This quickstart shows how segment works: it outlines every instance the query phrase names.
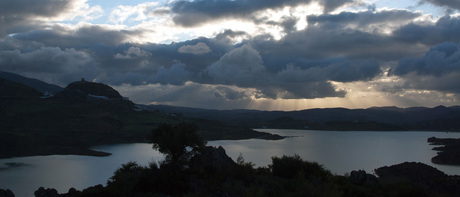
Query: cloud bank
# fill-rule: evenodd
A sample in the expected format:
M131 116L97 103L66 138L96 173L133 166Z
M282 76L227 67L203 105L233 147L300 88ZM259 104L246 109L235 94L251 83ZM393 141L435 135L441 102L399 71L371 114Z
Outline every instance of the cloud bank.
M431 96L440 94L444 98L457 98L460 70L460 15L454 13L436 18L419 11L404 9L380 9L375 7L363 8L363 2L350 0L306 1L265 1L221 0L175 1L163 3L143 3L136 6L116 6L111 12L107 12L107 24L95 24L82 14L85 10L91 17L102 13L98 6L89 6L87 2L79 0L59 1L44 1L39 3L26 1L0 1L0 70L21 74L63 86L82 77L111 85L142 103L157 103L214 108L247 108L255 103L302 102L324 100L357 98L359 94L388 95L395 99L398 95L414 95L413 91L430 92ZM187 37L177 41L154 42L157 35L167 34L166 30L171 30L172 37ZM456 2L426 0L422 2L458 10ZM185 32L206 32L202 28L213 28L220 27L210 36L203 36L199 33L185 35ZM321 11L314 14L304 9L306 5L319 5ZM131 21L138 21L134 26L126 26ZM453 104L459 101L452 99Z

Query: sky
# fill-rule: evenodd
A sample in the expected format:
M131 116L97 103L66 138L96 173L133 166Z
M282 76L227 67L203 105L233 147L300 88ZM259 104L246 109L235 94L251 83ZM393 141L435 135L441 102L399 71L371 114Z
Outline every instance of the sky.
M193 0L124 1L118 0L0 0L0 70L38 79L64 87L70 83L81 79L108 84L135 103L146 104L158 104L215 109L300 110L304 109L340 107L349 108L367 108L375 106L425 107L460 105L460 0L401 0L397 1L371 0Z

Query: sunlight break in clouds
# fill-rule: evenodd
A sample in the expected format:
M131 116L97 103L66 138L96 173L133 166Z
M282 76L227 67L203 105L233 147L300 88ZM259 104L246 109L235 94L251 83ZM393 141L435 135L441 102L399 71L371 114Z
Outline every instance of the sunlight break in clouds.
M361 108L394 105L404 107L414 106L459 105L460 63L460 17L458 4L439 0L410 0L400 1L368 0L297 0L289 1L267 0L224 0L218 1L196 0L121 1L77 0L10 1L0 0L0 70L19 74L63 86L82 77L111 85L135 102L146 104L150 103L221 109L245 108L271 110L298 110L308 108L337 107Z

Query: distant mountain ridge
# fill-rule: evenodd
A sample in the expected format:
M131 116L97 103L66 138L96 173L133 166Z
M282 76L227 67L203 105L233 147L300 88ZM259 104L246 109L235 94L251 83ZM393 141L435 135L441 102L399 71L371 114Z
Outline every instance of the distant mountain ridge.
M423 130L460 131L460 106L444 107L446 106L438 106L433 108L421 107L399 108L394 106L386 107L373 107L366 109L326 108L309 109L297 111L269 111L247 110L212 110L162 105L149 105L148 108L161 111L167 113L179 113L189 117L221 121L246 126L252 128L279 128L302 129L335 130L365 130L369 129L386 130Z
M49 84L37 79L28 78L17 74L1 71L0 72L0 78L2 78L8 80L25 85L33 88L41 92L54 94L62 90L63 90L63 88L59 86L53 84Z
M160 105L151 105L142 107L152 110L157 110L169 114L173 113L177 114L181 114L188 118L192 118L215 121L224 122L231 125L247 128L270 128L293 129L339 130L421 130L444 131L460 131L460 106L444 107L446 106L438 106L433 108L421 107L400 108L395 106L379 107L373 107L365 109L325 108L310 109L295 111L264 111L244 109L226 110L205 109ZM109 86L104 84L82 81L78 81L68 85L65 89L60 88L60 92L56 94L55 98L65 98L65 100L96 101L106 98L117 103L122 103L129 108L133 108L134 104L130 101L124 98L115 90ZM24 81L34 82L33 84L42 84L53 86L35 79L29 79L12 73L0 72L0 77L5 74Z

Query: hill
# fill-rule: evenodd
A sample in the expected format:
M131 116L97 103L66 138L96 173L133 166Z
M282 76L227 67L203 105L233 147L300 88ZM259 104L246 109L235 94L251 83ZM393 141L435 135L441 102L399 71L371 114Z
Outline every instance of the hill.
M11 81L0 78L0 97L7 98L5 97L17 99L22 98L37 98L44 95L40 92L33 88Z
M117 143L147 142L146 136L150 134L151 130L161 123L169 123L176 124L180 122L191 122L198 125L200 129L198 133L204 140L213 140L217 139L280 138L269 134L250 129L233 126L217 121L190 118L168 114L157 111L141 110L136 108L134 103L123 97L115 90L109 86L101 83L83 82L75 82L70 84L63 90L52 97L40 97L41 93L32 88L7 80L1 80L0 89L5 96L0 97L0 158L23 156L60 154L72 154L102 156L108 155L108 153L97 152L88 149L92 146L104 144Z
M364 109L331 108L321 109L311 109L296 111L269 111L247 110L211 110L161 105L148 105L149 109L162 111L166 113L180 113L187 117L198 118L220 121L250 128L271 128L294 129L333 130L390 130L394 131L403 130L419 130L442 131L460 131L460 107L456 106L449 107L441 106L432 108L420 107L405 108L391 107L375 107Z
M25 77L12 73L1 71L0 72L0 78L15 82L26 86L31 87L41 92L45 93L54 94L62 90L63 88L59 86L51 84L46 83L42 81Z

